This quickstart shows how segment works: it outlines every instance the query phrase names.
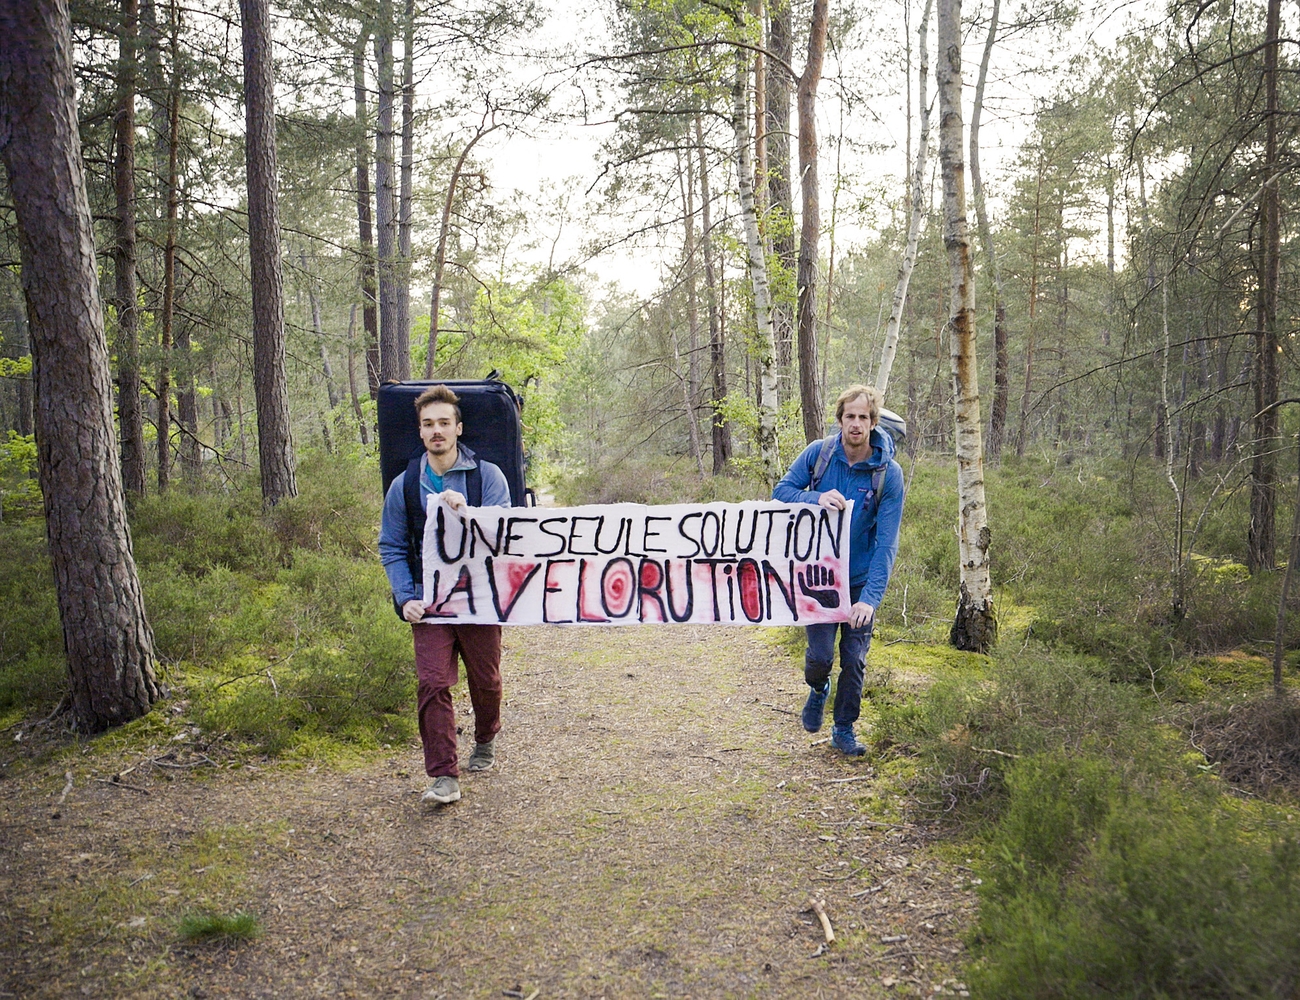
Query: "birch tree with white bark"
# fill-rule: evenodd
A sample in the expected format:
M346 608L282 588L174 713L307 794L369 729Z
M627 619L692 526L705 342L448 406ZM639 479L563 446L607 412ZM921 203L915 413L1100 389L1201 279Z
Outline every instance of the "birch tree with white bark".
M989 560L990 530L987 523L976 355L974 279L966 213L963 119L961 101L961 0L937 0L937 46L940 54L936 68L939 108L939 150L943 186L944 242L950 273L949 331L955 419L959 517L960 596L950 636L951 645L967 651L987 652L996 641L997 623L994 613Z

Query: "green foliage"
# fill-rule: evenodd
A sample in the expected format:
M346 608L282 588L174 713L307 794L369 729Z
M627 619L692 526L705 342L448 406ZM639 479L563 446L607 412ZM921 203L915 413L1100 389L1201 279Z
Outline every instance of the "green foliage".
M37 464L37 452L34 435L19 435L15 430L9 430L5 441L0 443L0 502L3 506L3 518L8 519L17 516L30 516L40 512L42 505L42 496L36 476ZM30 358L18 359L29 362ZM0 362L9 361L0 357Z
M5 554L0 560L0 712L15 708L36 710L44 714L61 699L66 689L66 672L62 631L58 607L48 560L43 522L27 521L22 523L0 525L0 546Z
M1267 816L1251 815L1242 805L1213 791L1164 788L1152 791L1119 779L1108 760L1055 752L1023 760L1008 775L1009 801L1005 815L993 836L975 938L978 958L969 973L974 995L1000 998L1290 997L1300 977L1300 844L1293 831L1280 832Z
M327 753L342 744L371 747L408 738L414 731L410 632L393 614L386 577L374 552L379 506L378 476L371 464L357 466L323 455L302 464L299 480L302 495L265 512L254 490L231 496L173 491L141 501L134 510L133 539L156 651L168 682L185 690L194 720L207 730L228 735L268 753ZM37 525L0 525L9 558L0 561L0 635L4 669L0 673L0 709L44 710L61 696L66 684L62 638L44 542Z
M260 934L260 922L256 916L245 911L238 911L232 914L208 913L188 913L179 921L178 932L182 939L191 943L220 941L230 943L255 939Z
M674 459L627 460L598 465L593 463L557 480L555 486L558 500L566 506L593 503L603 504L626 502L652 504L679 503L736 502L768 497L769 491L759 480L742 476L699 476L688 457Z
M936 815L964 816L958 809L976 806L975 813L994 812L1002 805L1008 765L1025 756L1051 750L1071 753L1094 752L1120 763L1159 751L1159 740L1146 724L1141 692L1109 682L1104 667L1094 661L1031 647L1021 651L997 654L991 661L987 677L966 674L940 680L916 699L883 703L875 736L879 744L904 749L917 762L913 790L920 808Z

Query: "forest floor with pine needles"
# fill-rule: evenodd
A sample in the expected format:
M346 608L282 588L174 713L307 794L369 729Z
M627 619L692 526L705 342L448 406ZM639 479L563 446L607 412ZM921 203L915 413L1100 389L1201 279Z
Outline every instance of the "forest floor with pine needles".
M160 704L151 741L30 748L5 736L0 824L0 996L141 998L224 997L581 998L864 997L960 994L964 937L974 918L976 881L966 860L904 820L898 786L864 758L850 760L799 727L803 672L776 634L750 628L586 628L508 628L503 665L506 697L496 769L462 777L463 800L448 807L422 807L423 776L418 742L350 766L256 761L223 755L185 719L183 701ZM243 914L257 919L252 938L187 942L179 930L186 918ZM809 901L820 901L835 933L832 945ZM468 723L469 702L461 687L456 709Z

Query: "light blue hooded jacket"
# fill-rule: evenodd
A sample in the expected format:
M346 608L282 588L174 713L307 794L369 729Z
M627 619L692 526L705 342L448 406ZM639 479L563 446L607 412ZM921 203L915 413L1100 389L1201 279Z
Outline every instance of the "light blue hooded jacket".
M829 464L816 490L808 489L823 444L820 440L808 446L773 490L773 498L781 502L817 504L823 492L835 489L854 502L850 531L850 592L856 602L864 602L877 609L884 596L897 552L904 496L904 473L894 458L895 448L893 437L877 426L871 433L871 453L865 460L850 466L841 442L836 442ZM887 467L878 504L868 502L874 473L883 466Z

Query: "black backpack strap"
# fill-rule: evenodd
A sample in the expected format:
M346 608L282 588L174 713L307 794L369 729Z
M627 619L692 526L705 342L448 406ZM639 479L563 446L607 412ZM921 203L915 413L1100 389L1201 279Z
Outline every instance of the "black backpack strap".
M407 561L413 580L417 587L421 587L423 578L422 555L422 544L426 520L426 514L421 501L420 485L421 463L425 451L422 446L409 460L403 478L403 491L407 528ZM401 618L401 609L394 598L394 607Z
M820 451L813 470L809 486L809 490L817 490L818 485L825 474L832 459L834 448L840 437L838 432L823 439Z

